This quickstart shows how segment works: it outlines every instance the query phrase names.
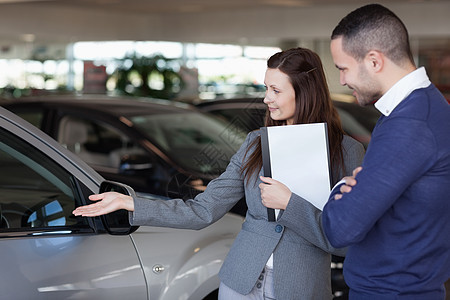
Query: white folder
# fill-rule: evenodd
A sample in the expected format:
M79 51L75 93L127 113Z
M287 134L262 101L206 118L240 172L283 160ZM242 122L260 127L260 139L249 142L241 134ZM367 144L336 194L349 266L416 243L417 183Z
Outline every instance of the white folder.
M322 210L328 199L331 187L331 181L327 127L326 123L313 123L309 124L302 124L281 126L261 127L261 135L264 175L270 177L283 183L294 193L302 197L311 203L319 209ZM269 210L269 219L272 212Z

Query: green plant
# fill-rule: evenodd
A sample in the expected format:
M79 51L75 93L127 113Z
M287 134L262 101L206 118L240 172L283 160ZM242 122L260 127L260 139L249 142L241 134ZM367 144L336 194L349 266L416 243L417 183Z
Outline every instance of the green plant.
M175 97L183 87L183 81L177 70L180 66L178 60L174 59L169 59L159 54L149 57L132 55L119 60L119 66L110 77L115 80L116 92L134 96L143 96L166 99L171 99Z

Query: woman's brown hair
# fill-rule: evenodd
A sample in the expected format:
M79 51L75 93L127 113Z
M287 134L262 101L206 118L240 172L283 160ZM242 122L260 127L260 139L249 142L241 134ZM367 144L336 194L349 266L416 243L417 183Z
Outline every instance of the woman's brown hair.
M323 122L327 123L330 152L331 174L338 174L339 170L343 170L343 152L341 144L344 134L338 113L332 103L322 64L319 56L311 50L299 47L276 53L268 59L267 68L279 70L288 76L295 92L295 104L294 124L318 123ZM243 166L242 172L248 184L251 177L258 173L262 166L261 138L259 137L248 146L246 157L250 149L255 149L248 157ZM270 118L270 114L266 111L265 126L275 126L286 125L286 120L274 120Z

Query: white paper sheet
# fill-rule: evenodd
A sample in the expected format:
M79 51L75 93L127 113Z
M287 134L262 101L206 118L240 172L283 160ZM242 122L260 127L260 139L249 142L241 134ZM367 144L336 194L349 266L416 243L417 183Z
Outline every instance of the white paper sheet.
M325 123L314 123L312 124L304 124L281 126L267 127L267 136L269 148L270 160L270 166L272 178L284 183L290 190L313 204L313 205L322 210L328 199L330 191L330 179L327 128Z

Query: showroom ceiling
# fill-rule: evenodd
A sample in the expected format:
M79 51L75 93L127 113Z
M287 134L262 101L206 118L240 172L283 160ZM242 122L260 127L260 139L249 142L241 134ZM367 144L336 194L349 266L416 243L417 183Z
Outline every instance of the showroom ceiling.
M157 40L164 41L224 43L263 45L273 46L300 40L328 39L332 29L343 16L357 7L370 2L357 0L169 0L0 0L0 44L10 43L70 43L79 41L126 40ZM395 11L404 20L412 36L449 38L450 18L450 0L378 0Z
M168 13L181 13L203 12L202 13L223 11L244 10L252 9L258 7L274 8L279 7L283 8L290 7L294 8L342 4L358 4L364 2L360 0L163 0L85 0L0 0L0 4L22 3L37 4L45 4L54 7L64 7L98 9L103 10L141 14ZM411 1L399 0L382 0L377 3L410 2L425 2L427 1L409 0ZM440 1L448 1L446 0L432 0L433 2Z

